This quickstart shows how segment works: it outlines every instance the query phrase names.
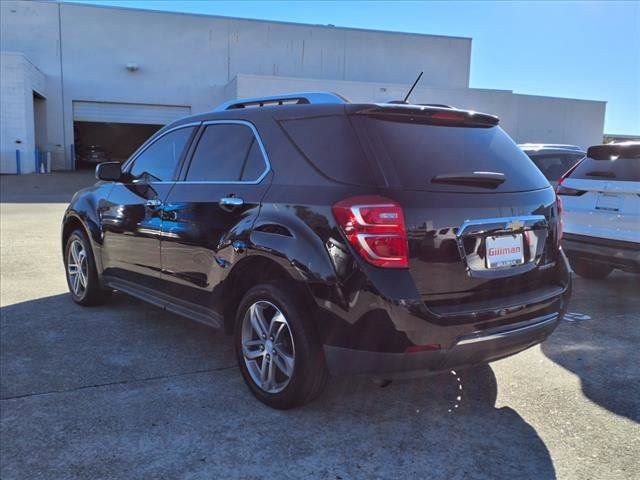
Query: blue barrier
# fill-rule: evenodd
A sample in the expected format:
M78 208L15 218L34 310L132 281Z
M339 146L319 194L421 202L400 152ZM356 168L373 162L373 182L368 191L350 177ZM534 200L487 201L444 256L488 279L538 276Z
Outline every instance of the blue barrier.
M20 149L16 149L16 172L17 174L21 174L20 154Z

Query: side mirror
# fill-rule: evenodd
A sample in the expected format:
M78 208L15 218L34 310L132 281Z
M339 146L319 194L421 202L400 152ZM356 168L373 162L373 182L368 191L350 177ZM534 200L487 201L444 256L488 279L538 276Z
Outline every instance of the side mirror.
M97 165L96 168L95 175L98 180L109 181L120 181L123 175L121 168L121 164L118 162L104 162Z

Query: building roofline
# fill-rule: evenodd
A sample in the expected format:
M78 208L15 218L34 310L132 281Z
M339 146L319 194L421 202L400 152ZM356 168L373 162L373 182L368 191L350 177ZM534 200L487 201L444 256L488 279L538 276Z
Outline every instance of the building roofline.
M259 79L263 78L293 81L319 81L329 83L351 84L356 85L379 86L395 88L405 88L411 85L414 79L408 79L406 83L397 82L377 81L348 80L336 79L322 79L307 77L301 77L277 75L273 75L249 73L236 73L228 83L243 77L247 77ZM507 94L513 94L513 90L483 88L467 87L449 87L426 85L422 85L418 84L415 88L415 92L426 89L433 90L456 91L467 91L496 93Z
M640 132L636 133L638 134L624 134L604 133L603 136L606 137L616 137L616 138L632 140L640 139Z
M424 37L465 40L472 44L472 37L431 34L411 32L406 32L390 30L370 29L354 27L350 27L308 23L252 18L236 17L199 13L161 10L120 6L101 5L88 3L76 2L71 2L63 0L34 0L40 3L54 3L63 6L78 6L102 9L118 10L142 12L179 15L241 21L278 24L299 27L312 27L321 28L327 30L334 30L364 32L378 33L392 35L398 35Z
M567 97L551 96L536 94L531 94L514 91L513 92L514 95L523 96L536 97L548 99L553 99L566 100L584 102L600 103L605 105L609 102L605 100L596 100L579 98Z

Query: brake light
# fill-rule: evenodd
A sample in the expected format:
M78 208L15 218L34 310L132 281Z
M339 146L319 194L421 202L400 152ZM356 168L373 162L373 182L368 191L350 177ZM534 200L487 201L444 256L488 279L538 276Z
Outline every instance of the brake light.
M467 112L445 111L438 111L431 114L429 118L438 120L456 122L462 121L468 119L468 115Z
M348 198L337 203L333 207L333 214L350 243L365 260L374 265L387 268L408 268L408 250L406 232L403 212L401 206L396 202L380 196L356 196Z

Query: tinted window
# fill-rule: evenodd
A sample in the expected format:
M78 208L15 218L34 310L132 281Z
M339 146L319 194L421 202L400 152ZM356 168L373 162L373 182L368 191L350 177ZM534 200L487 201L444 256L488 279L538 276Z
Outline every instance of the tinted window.
M241 177L241 181L255 181L265 171L265 162L257 140L254 138L246 161L243 166Z
M640 181L640 158L625 158L621 157L614 160L596 160L591 158L587 158L579 164L577 168L571 174L569 178L595 180L626 181Z
M293 142L312 165L326 177L339 182L360 185L372 185L372 179L370 168L363 154L354 131L346 115L330 115L328 116L314 117L280 121L281 124Z
M549 181L558 181L560 177L576 163L582 156L570 154L529 154L529 155L536 165Z
M406 121L396 121L373 118L362 118L367 125L368 136L383 162L388 178L396 177L402 186L409 189L451 191L488 191L481 187L437 184L430 181L438 175L467 174L474 172L497 172L505 175L505 181L495 190L504 191L521 191L538 189L548 187L548 182L527 156L500 127L469 127L428 125Z
M174 171L186 146L193 131L193 127L186 127L171 132L161 137L144 150L135 160L130 170L131 175L135 178L150 181L168 181L172 180Z
M188 171L186 179L190 181L254 181L265 171L265 163L259 145L251 129L245 125L231 124L216 124L207 126L199 140Z

